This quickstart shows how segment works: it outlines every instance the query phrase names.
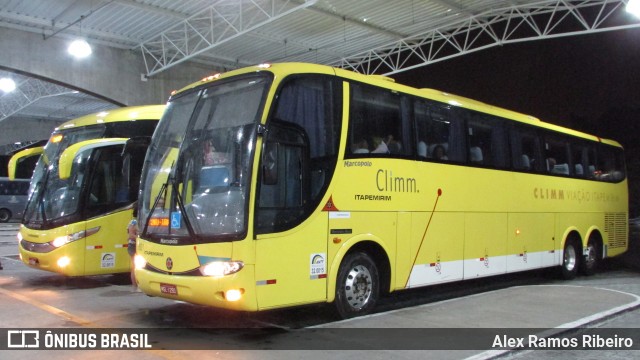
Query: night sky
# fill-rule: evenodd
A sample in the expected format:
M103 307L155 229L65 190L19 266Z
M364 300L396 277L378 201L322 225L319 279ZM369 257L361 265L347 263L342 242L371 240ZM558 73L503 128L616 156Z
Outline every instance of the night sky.
M445 91L537 117L543 121L569 127L602 137L617 140L625 147L630 191L630 215L640 217L640 28L527 42L496 47L392 76L399 83L421 88L426 87Z
M537 117L544 121L576 128L581 127L577 120L595 123L607 112L616 107L622 107L640 109L640 29L634 29L527 42L496 47L392 76L400 83L417 87L427 87L445 91ZM582 129L590 131L592 123Z

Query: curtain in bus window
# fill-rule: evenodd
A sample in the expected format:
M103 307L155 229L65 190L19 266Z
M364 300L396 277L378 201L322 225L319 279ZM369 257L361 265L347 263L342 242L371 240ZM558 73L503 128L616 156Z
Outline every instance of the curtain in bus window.
M283 88L275 115L275 118L282 121L294 123L305 129L310 145L310 153L312 158L325 155L326 151L325 146L326 132L324 98L321 84L313 84L311 80L304 81L298 80L294 86L288 86Z
M464 118L465 114L462 109L456 109L448 108L446 109L449 114L450 129L448 142L449 146L448 153L448 157L450 161L460 162L464 162L466 158L465 148L466 150L466 131Z
M282 88L274 114L274 119L294 124L303 129L308 141L310 161L310 178L309 182L312 202L317 198L328 184L334 169L339 145L340 111L340 89L337 82L328 77L314 76L307 76L289 79Z

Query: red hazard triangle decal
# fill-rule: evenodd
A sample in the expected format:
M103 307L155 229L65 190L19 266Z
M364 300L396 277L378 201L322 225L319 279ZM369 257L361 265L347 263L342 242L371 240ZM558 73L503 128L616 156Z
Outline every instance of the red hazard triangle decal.
M330 198L325 205L323 209L323 211L339 211L339 210L335 205L332 199L332 197L330 197Z

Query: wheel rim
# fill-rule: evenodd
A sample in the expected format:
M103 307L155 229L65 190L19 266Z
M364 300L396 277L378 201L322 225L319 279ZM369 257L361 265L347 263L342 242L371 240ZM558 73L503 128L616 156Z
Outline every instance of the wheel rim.
M570 245L565 249L564 256L564 266L566 270L571 271L575 268L577 261L576 251L574 246Z
M3 210L4 211L0 211L0 222L4 222L8 221L10 216L8 212Z
M346 276L345 287L345 294L346 300L354 310L359 310L366 306L372 294L372 278L368 269L361 265L359 265L352 268Z

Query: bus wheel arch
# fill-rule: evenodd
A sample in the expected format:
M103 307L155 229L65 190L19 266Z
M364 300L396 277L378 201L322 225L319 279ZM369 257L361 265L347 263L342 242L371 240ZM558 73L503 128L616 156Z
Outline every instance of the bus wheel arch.
M12 215L11 211L5 208L0 208L0 223L4 223L9 221L11 219Z
M337 262L332 267L335 271L335 287L332 292L334 302L339 315L343 318L348 318L367 314L373 310L380 296L388 292L390 288L391 271L389 260L383 247L374 241L362 241L350 247L342 257L336 257ZM355 291L352 287L354 284L359 287Z
M562 256L562 261L560 267L561 272L560 272L562 279L570 280L576 277L581 262L582 246L581 237L577 231L574 230L570 232L565 238Z
M597 272L600 262L603 257L603 239L602 235L599 230L596 229L591 232L588 238L587 244L584 252L580 262L580 273L589 276L594 274Z

